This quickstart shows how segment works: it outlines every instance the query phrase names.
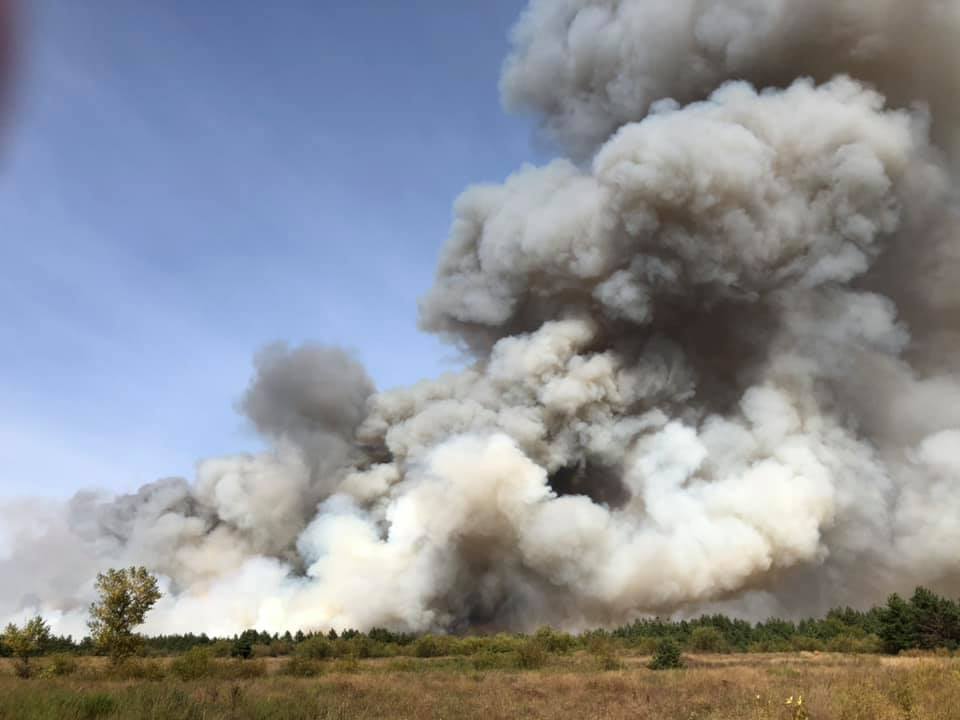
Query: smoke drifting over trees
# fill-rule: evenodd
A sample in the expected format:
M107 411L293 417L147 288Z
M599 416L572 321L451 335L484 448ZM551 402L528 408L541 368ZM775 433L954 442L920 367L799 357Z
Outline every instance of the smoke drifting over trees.
M507 107L535 114L570 158L519 170L503 184L470 188L461 196L433 288L422 299L420 325L464 349L473 360L465 371L378 395L361 367L338 349L276 346L263 351L240 408L273 446L268 453L204 461L195 481L163 480L119 499L81 492L63 508L23 504L1 510L15 542L1 563L0 619L43 612L58 629L80 627L98 569L141 563L163 576L164 594L146 631L232 633L252 626L269 629L385 626L404 631L620 624L642 613L814 614L840 604L867 605L921 583L955 595L960 589L960 249L956 184L960 73L952 51L960 37L960 2L876 0L533 0L516 27L501 86Z

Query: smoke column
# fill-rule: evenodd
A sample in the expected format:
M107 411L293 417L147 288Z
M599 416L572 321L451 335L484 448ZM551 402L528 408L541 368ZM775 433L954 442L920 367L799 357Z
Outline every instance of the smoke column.
M10 99L10 87L12 79L15 55L14 40L15 35L14 18L15 13L14 0L0 0L0 130L2 130L7 121L6 114Z
M471 360L465 371L379 395L349 355L326 347L265 349L240 408L273 446L264 454L204 461L194 482L165 479L119 499L81 492L63 507L22 503L0 510L12 552L0 562L0 619L41 611L59 628L80 633L96 570L137 561L161 574L167 594L150 619L149 632L388 626L402 630L527 629L546 623L572 629L620 623L642 614L721 610L749 617L818 613L837 604L866 605L919 583L960 594L960 247L957 199L960 0L533 0L517 24L501 81L506 107L535 115L568 159L519 170L501 185L471 187L459 198L433 286L421 302L420 325L463 349Z

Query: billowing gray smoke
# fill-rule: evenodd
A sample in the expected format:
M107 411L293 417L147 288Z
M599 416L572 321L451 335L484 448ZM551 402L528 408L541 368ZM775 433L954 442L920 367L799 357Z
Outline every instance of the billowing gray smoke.
M954 136L960 116L959 0L534 0L518 25L502 81L507 106L534 113L572 159L520 170L502 185L474 187L461 196L434 286L421 303L421 325L465 349L474 360L467 370L399 391L374 395L366 375L347 355L333 349L272 347L263 353L241 408L274 447L269 453L203 462L195 482L163 481L116 500L81 493L64 509L22 505L4 511L14 552L0 563L0 616L40 610L76 633L96 569L137 561L162 574L169 592L147 629L170 631L390 626L410 630L612 624L646 612L694 612L714 607L747 615L814 613L836 603L867 604L921 582L955 594L960 590L960 251Z

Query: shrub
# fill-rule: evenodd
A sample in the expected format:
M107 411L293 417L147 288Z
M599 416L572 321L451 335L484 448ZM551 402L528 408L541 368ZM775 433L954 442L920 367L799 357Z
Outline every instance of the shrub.
M274 642L270 645L271 649L271 656L276 657L287 656L292 654L294 650L294 644L290 641L283 640Z
M251 652L249 658L255 658L259 659L271 657L276 657L277 654L273 644L267 644L257 643L252 645ZM240 658L244 660L248 658Z
M632 646L637 653L641 655L653 655L656 651L659 642L656 638L650 637L646 637L644 638L640 638L631 643Z
M534 635L534 639L541 644L547 652L559 654L568 654L573 650L577 643L576 639L568 633L557 632L548 626L542 628Z
M443 649L437 638L431 635L426 635L421 637L415 642L414 649L414 656L421 658L426 658L439 657L443 655Z
M232 655L233 647L233 642L226 640L219 640L209 644L207 648L213 658L224 658Z
M687 645L690 650L698 652L709 653L718 653L728 651L727 643L723 635L718 629L708 626L695 627L691 634Z
M78 661L74 656L62 653L52 655L49 666L45 669L50 675L60 677L74 674L78 669Z
M231 653L234 657L238 657L242 659L250 659L253 655L253 646L257 639L258 633L253 630L247 630L237 637L233 644Z
M801 635L791 639L791 649L800 652L816 652L824 650L824 643L819 639Z
M302 657L314 660L320 660L329 658L334 656L334 646L330 641L321 636L315 636L305 640L296 646L296 653Z
M471 655L470 662L474 670L479 671L501 669L506 669L519 666L519 661L514 653L497 653L485 650Z
M588 652L595 657L601 670L608 671L622 669L623 665L617 656L617 646L611 637L606 633L595 632L586 637L587 647Z
M503 633L483 638L483 649L495 653L511 653L516 652L525 641L523 638Z
M212 667L214 673L218 678L232 680L253 679L267 676L267 666L264 660L259 659L257 660L236 660L214 664Z
M684 665L679 648L676 643L669 639L663 639L658 644L653 657L648 667L654 670L660 670L682 668Z
M533 638L523 643L519 648L517 652L517 666L522 669L528 670L541 668L547 663L547 653L542 644Z
M603 671L611 671L620 670L623 668L623 664L617 656L611 652L598 655L598 662L599 668Z
M870 635L860 638L856 638L849 635L839 635L831 640L827 645L827 649L832 652L856 654L865 653L879 653L882 649L882 641L877 635Z
M323 666L319 661L305 657L296 655L289 658L281 668L283 674L295 677L313 677L318 675L322 672Z
M200 679L209 675L211 668L211 659L209 653L204 649L196 647L191 649L182 655L174 659L170 667L172 673L181 680L188 681Z
M398 651L398 646L375 641L365 636L361 636L347 641L342 641L346 649L344 656L351 656L363 659L372 658L393 657L397 655Z
M496 668L501 660L501 656L485 650L485 651L474 653L470 658L470 662L474 670L488 670Z

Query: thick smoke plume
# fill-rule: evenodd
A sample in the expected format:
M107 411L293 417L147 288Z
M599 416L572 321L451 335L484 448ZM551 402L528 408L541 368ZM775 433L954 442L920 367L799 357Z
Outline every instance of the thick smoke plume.
M64 509L23 504L3 510L11 553L0 564L0 617L40 610L76 633L97 569L137 561L160 573L169 592L148 625L152 631L316 628L383 625L403 630L606 625L649 612L690 613L713 607L748 615L817 613L834 604L868 604L918 583L960 593L960 261L955 134L960 116L960 67L952 57L960 35L960 1L950 0L534 0L516 27L501 86L507 107L536 114L571 159L519 170L503 184L470 188L460 199L434 285L421 304L421 325L463 348L472 359L468 369L405 389L375 395L365 372L340 350L276 347L264 351L240 408L273 446L267 453L204 462L195 481L163 480L122 499L81 492Z

